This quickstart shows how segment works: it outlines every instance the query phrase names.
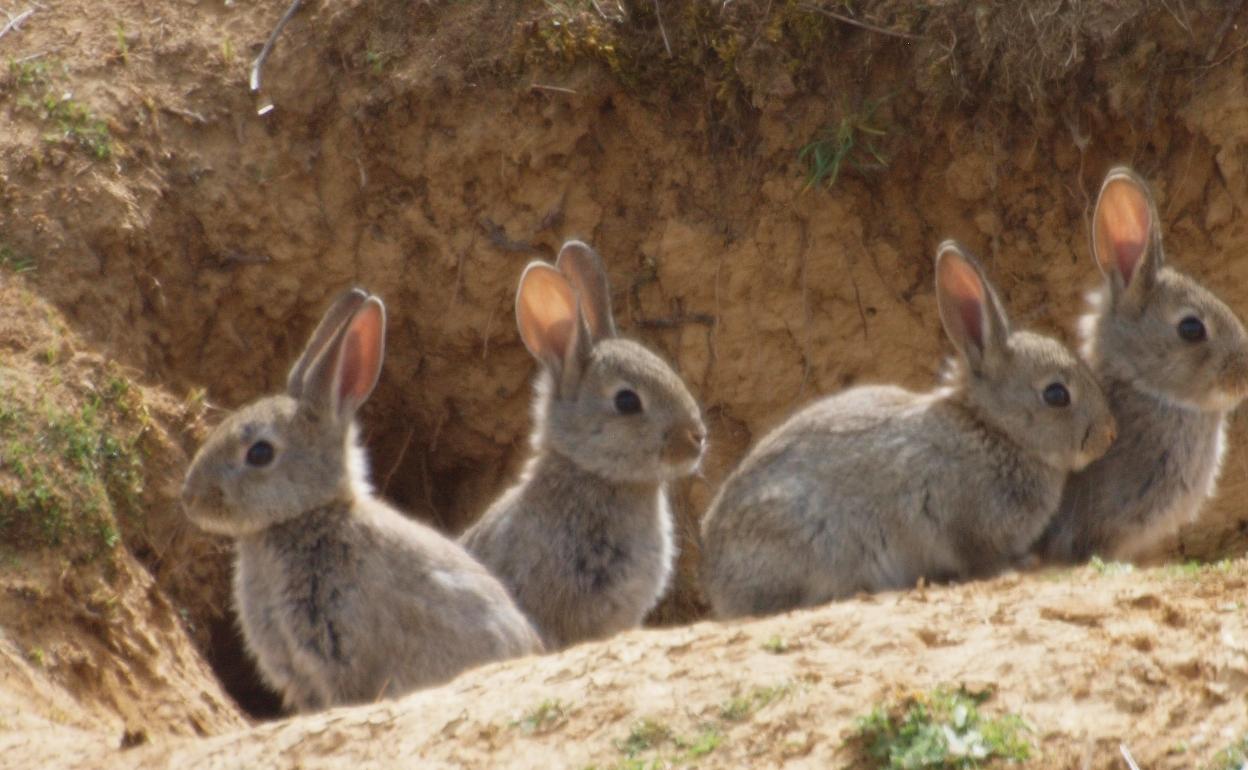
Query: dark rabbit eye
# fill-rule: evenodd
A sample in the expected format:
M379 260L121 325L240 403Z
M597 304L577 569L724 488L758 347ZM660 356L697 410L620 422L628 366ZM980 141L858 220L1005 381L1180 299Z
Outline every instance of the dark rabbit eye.
M1207 335L1205 326L1201 320L1194 316L1187 316L1180 321L1177 326L1177 330L1180 337L1184 340L1190 342L1199 342L1205 340Z
M248 465L255 467L264 467L271 463L275 455L274 447L268 441L260 440L251 445L247 451L245 460Z
M614 397L614 404L618 413L622 415L632 415L642 412L642 405L641 400L637 393L627 388L617 391Z
M1070 403L1070 395L1068 390L1064 385L1055 382L1048 385L1043 392L1043 399L1048 406L1055 407L1067 407Z

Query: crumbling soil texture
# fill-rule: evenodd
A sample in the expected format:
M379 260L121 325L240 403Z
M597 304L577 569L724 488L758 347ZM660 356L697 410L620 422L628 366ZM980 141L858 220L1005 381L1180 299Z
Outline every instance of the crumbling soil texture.
M448 531L460 531L511 479L528 446L531 363L513 328L513 285L527 260L551 256L567 236L589 239L606 257L620 326L674 363L705 408L712 444L704 474L675 488L682 547L681 577L652 622L689 623L705 611L694 582L696 520L721 479L752 442L799 404L852 383L886 381L927 388L946 352L931 290L934 245L955 236L982 256L1016 323L1071 338L1082 295L1098 281L1087 247L1090 206L1107 167L1130 162L1155 185L1169 259L1239 309L1247 308L1248 85L1245 14L1215 2L928 4L904 2L827 6L851 25L797 2L663 3L305 2L264 68L262 93L248 92L248 68L286 2L45 2L0 37L8 70L0 76L0 279L28 287L71 326L72 346L120 363L155 404L167 453L149 452L142 528L120 516L122 579L138 629L165 623L178 641L150 645L191 667L198 649L247 712L272 716L276 705L255 688L228 615L228 547L185 528L173 501L187 454L218 412L274 390L330 297L353 282L385 298L391 328L383 377L362 418L377 487L390 499ZM444 758L496 751L489 765L553 751L593 762L622 728L604 726L604 709L625 722L679 692L696 711L719 698L739 671L768 660L780 678L824 677L799 688L819 720L796 721L814 766L828 759L849 718L887 690L969 678L981 666L1007 706L1059 735L1052 766L1116 766L1110 741L1139 735L1148 767L1191 766L1162 743L1208 737L1243 715L1242 610L1221 612L1222 594L1243 590L1239 568L1188 584L1176 599L1161 572L1090 580L1083 625L1043 614L1065 588L1031 577L861 603L769 622L810 640L795 656L758 657L758 627L701 625L663 635L640 633L543 661L510 664L410 701L164 749L166 733L219 732L241 723L237 711L217 712L216 687L164 683L188 698L181 714L122 706L132 691L86 716L87 686L61 681L45 732L70 746L155 740L143 761L221 751L245 741L262 754L327 725L407 736L389 745ZM1172 561L1243 554L1247 544L1245 420L1236 416L1218 499L1156 554ZM516 737L490 720L548 697L568 698L576 727L539 738ZM812 181L809 146L843 150L836 175ZM4 670L25 671L43 632L24 609L29 636ZM770 762L781 762L787 727L750 739ZM463 698L464 722L436 728L422 714L448 713L448 698ZM21 576L50 597L64 568ZM617 694L607 682L623 661L641 678ZM1176 624L1136 595L1184 603ZM63 554L48 545L25 561L60 565ZM493 686L518 695L495 704L479 696ZM207 696L213 716L187 716ZM20 365L42 367L37 348Z

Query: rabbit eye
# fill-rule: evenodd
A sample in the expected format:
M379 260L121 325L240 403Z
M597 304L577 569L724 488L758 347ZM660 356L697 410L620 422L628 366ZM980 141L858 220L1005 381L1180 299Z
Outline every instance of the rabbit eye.
M632 390L626 388L617 391L614 397L614 404L618 413L622 415L633 415L642 412L642 403L640 398L637 393Z
M1201 320L1194 316L1187 316L1180 321L1177 326L1177 330L1180 337L1187 342L1199 342L1205 340L1207 335L1205 326Z
M275 454L274 448L270 442L264 440L260 440L251 445L247 451L245 459L247 464L254 467L263 467L269 465L274 458Z
M1052 407L1067 407L1070 403L1070 395L1068 389L1060 383L1055 382L1048 385L1044 390L1042 396L1045 403Z

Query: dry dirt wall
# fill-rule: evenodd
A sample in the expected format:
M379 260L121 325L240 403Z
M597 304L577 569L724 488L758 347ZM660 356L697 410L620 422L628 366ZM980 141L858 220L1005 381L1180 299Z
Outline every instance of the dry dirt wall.
M1248 313L1248 235L1240 211L1248 197L1246 57L1220 4L1130 3L1131 22L1096 17L1071 30L1067 70L1017 79L1025 39L988 42L997 18L990 15L963 58L921 60L922 52L952 39L936 25L923 45L835 23L800 67L765 33L746 37L730 68L746 100L722 99L710 75L664 88L591 55L534 56L531 42L551 4L409 2L309 3L286 30L264 75L275 110L261 118L245 85L247 65L284 4L118 5L118 27L87 23L89 4L68 2L40 11L12 41L18 58L52 50L61 65L44 76L104 116L114 141L104 162L42 140L38 113L22 106L22 70L11 70L0 103L13 128L0 140L0 231L6 245L37 260L31 281L98 345L180 394L202 386L213 403L230 407L276 388L329 297L351 282L381 293L390 312L389 353L380 387L362 416L378 485L386 495L449 530L461 529L503 487L526 448L531 365L511 321L514 284L524 264L574 235L592 241L606 257L622 330L657 348L679 368L706 409L713 447L703 475L678 489L687 575L696 555L695 520L723 475L760 434L806 400L856 382L895 381L920 389L933 381L945 349L930 288L932 249L943 237L958 237L982 256L1017 322L1069 337L1082 293L1096 283L1085 227L1099 179L1113 162L1130 162L1155 183L1171 261L1212 285L1232 305ZM1245 428L1237 417L1221 495L1203 520L1168 550L1207 556L1244 550ZM798 149L847 121L888 158L884 169L844 172L833 186L808 188ZM698 600L687 579L662 614L670 620L695 616ZM673 3L672 28L704 5ZM958 89L940 88L940 67L956 69Z

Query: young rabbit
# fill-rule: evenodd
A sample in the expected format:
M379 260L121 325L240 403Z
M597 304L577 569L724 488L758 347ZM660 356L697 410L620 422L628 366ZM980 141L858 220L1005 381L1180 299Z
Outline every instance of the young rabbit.
M533 452L518 483L502 495L460 541L504 582L552 650L638 626L665 591L676 552L665 485L695 470L702 457L706 438L697 403L672 368L639 344L616 337L606 274L598 255L584 243L569 240L560 251L555 268L541 261L530 263L521 277L516 304L517 323L523 343L541 365L534 404Z
M1011 331L1000 302L978 263L951 240L940 245L936 261L936 289L941 322L958 352L945 386L921 395L893 386L861 386L821 400L795 414L758 444L722 486L703 520L703 583L716 614L723 617L770 613L847 597L857 592L911 587L921 578L935 581L991 575L1023 559L1056 510L1066 475L1100 456L1114 439L1114 424L1105 400L1087 367L1058 341L1025 331Z
M441 682L476 664L541 651L540 640L500 583L458 545L410 520L374 496L366 480L365 457L356 440L353 416L373 390L382 364L385 320L382 302L356 289L342 295L325 316L287 378L287 394L260 399L229 416L206 440L189 468L181 496L189 518L202 529L237 539L234 594L244 636L266 682L281 693L287 706L304 712L343 703L364 702Z
M1096 554L1113 559L1137 559L1182 523L1192 521L1215 489L1225 446L1226 416L1248 392L1248 335L1232 311L1197 282L1164 264L1157 209L1146 183L1128 168L1111 169L1102 186L1094 214L1091 248L1104 278L1103 287L1089 296L1089 313L1081 321L1082 352L1101 383L1119 425L1120 437L1106 455L1069 479L1059 511L1037 548L1039 555L1054 562L1078 562Z

